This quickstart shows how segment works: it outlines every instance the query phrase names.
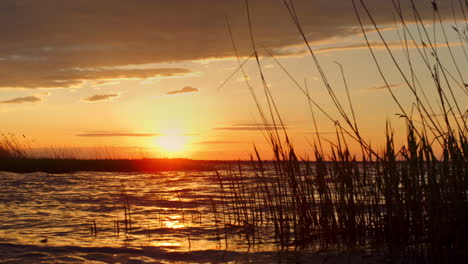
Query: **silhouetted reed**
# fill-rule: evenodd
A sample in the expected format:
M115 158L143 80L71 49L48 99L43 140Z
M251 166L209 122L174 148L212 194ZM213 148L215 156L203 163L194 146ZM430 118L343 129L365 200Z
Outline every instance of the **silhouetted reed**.
M30 142L23 134L22 138L15 135L11 133L2 133L0 136L0 159L23 159L29 156L31 148L30 147Z
M128 195L125 187L122 181L121 184L121 195L122 203L124 211L124 231L125 235L131 234L132 230L132 218L130 208L130 203Z
M96 222L93 218L92 224L90 226L90 230L91 234L93 237L97 237L98 232Z

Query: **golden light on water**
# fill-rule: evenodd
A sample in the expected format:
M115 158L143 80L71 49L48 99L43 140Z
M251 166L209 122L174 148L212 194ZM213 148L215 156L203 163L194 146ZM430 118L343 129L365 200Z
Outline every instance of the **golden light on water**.
M170 242L158 242L153 244L155 244L155 246L162 247L177 247L181 245L180 243Z
M163 226L167 228L177 229L186 227L185 226L185 225L182 221L182 217L179 215L173 215L175 216L170 216L165 219L163 223Z

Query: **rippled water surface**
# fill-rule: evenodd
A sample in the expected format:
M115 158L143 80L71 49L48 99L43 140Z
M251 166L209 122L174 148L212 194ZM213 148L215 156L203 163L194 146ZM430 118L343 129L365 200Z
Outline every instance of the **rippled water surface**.
M254 246L246 244L245 233L233 226L221 229L220 215L216 216L212 213L223 209L215 206L220 197L218 190L218 182L215 171L191 172L167 172L151 174L131 173L123 173L81 172L69 174L55 174L41 173L21 174L0 172L0 262L5 263L273 263L283 260L287 263L314 263L322 261L317 254L299 257L296 255L279 257L275 247L267 241Z
M194 262L221 261L235 258L247 250L244 246L241 237L237 243L234 237L226 249L226 243L221 241L218 226L213 219L211 199L216 199L217 180L213 172L168 172L153 174L108 173L84 172L69 174L52 174L42 173L20 174L0 172L0 216L2 220L0 227L0 249L2 261L14 263L23 262L65 263L92 262L126 263L130 261L137 263ZM235 250L230 252L229 245ZM127 206L129 213L124 213Z

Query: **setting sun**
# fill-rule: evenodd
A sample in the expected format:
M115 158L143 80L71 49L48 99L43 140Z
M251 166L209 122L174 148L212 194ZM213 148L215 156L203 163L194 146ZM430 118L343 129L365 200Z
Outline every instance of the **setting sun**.
M186 136L178 135L165 135L158 137L155 141L155 146L161 150L164 154L169 154L180 153L186 151L187 145L187 141L188 141Z

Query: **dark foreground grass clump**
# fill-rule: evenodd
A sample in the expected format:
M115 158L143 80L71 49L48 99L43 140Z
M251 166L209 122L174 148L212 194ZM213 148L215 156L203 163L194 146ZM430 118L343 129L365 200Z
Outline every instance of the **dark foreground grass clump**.
M447 37L441 11L436 2L427 2L432 14L431 20L422 17L421 8L413 1L388 1L394 8L395 26L399 31L401 38L399 50L403 51L404 57L397 57L379 28L371 11L363 0L351 0L373 62L398 110L397 114L407 125L406 144L395 145L393 129L387 122L385 146L375 149L362 137L354 111L343 69L340 65L347 97L346 103L339 99L304 32L292 1L284 0L284 4L315 64L335 109L326 109L297 81L292 77L267 49L266 54L272 57L304 95L310 106L317 137L311 145L312 161L297 156L264 76L254 37L251 32L253 55L258 67L268 108L264 110L247 78L246 82L252 94L264 125L274 158L273 162L264 162L257 151L252 160L254 177L244 172L242 167L229 170L223 177L219 177L227 224L243 226L249 233L250 243L273 240L279 249L330 248L350 250L358 248L377 254L384 254L391 263L465 263L468 257L468 111L466 107L468 87L463 66L468 62L468 57L456 57ZM449 28L458 34L464 53L467 42L467 1L452 1L453 24ZM410 104L404 103L392 90L384 65L392 65L413 99ZM315 114L323 114L336 128L336 140L332 141L321 139ZM375 55L375 45L384 50L389 60L385 61ZM449 57L441 57L436 39L443 42ZM349 147L349 141L358 142L359 148L352 153ZM368 36L371 31L378 36L380 42L370 41ZM253 33L248 4L246 0L250 31ZM338 116L333 116L332 111L338 112ZM327 153L325 144L330 145ZM239 62L240 70L244 66Z
M376 159L369 155L362 161L357 161L346 148L336 147L329 161L325 161L317 150L314 162L297 159L291 147L288 154L278 153L278 159L271 163L258 159L253 162L255 168L253 177L239 170L232 170L224 177L220 177L224 200L223 205L229 208L224 212L229 214L233 224L248 227L252 232L252 238L267 234L263 241L268 241L268 234L274 234L274 240L281 249L301 249L310 247L385 250L393 261L452 262L466 258L468 245L468 228L466 224L468 220L468 168L467 157L461 152L456 153L445 152L442 159L437 158L425 142L416 142L410 132L407 151L396 154L391 136L389 136L387 149Z

